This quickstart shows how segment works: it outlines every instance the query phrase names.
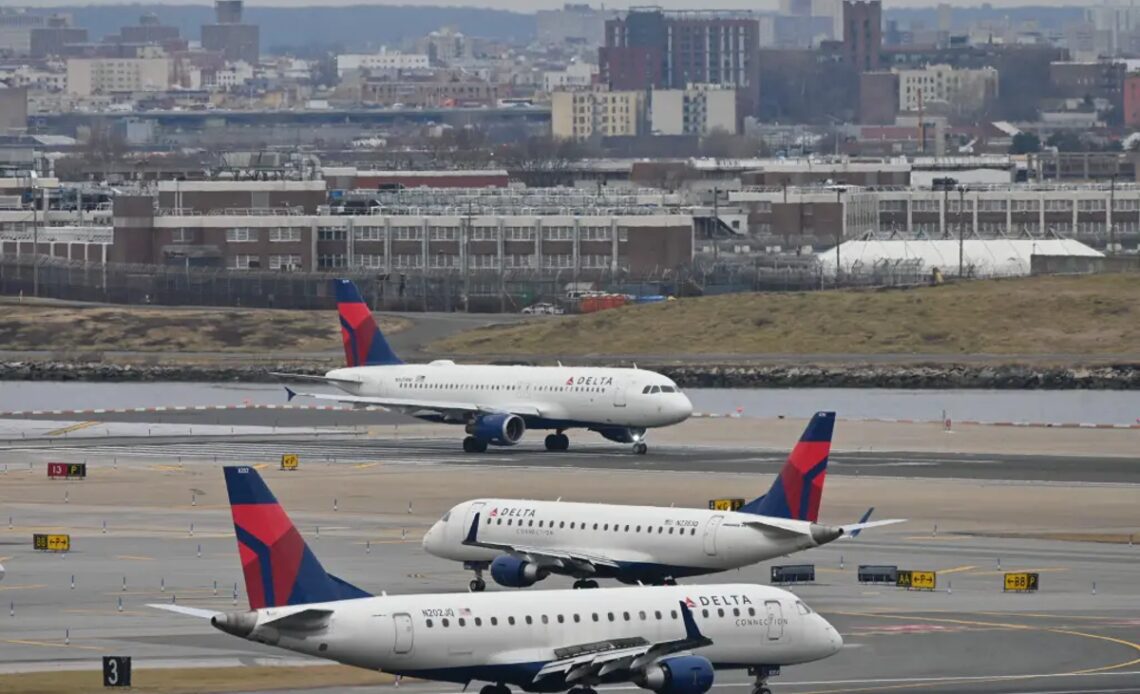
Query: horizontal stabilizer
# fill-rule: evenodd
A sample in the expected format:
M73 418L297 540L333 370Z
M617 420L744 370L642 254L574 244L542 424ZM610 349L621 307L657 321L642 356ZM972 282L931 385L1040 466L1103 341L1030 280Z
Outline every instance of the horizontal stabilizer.
M191 607L170 603L163 603L159 604L147 604L147 607L158 609L201 619L210 619L223 613L217 611Z
M270 375L289 380L296 381L315 382L333 384L351 384L358 385L363 382L358 379L323 376L277 372L271 372Z
M840 526L846 536L853 539L859 535L864 529L873 528L896 524L906 522L907 519L888 519L876 521L866 522L851 524Z
M326 609L309 608L264 622L263 626L271 626L279 631L296 633L320 631L327 627L334 610Z

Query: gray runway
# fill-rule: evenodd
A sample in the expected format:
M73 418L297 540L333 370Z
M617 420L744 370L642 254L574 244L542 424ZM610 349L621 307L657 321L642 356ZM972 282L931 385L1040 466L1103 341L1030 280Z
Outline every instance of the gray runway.
M781 692L831 692L915 690L927 692L1029 692L1140 691L1140 589L1135 580L1136 549L1118 546L955 538L949 542L914 538L901 530L868 540L816 549L798 558L816 563L819 581L793 590L839 627L847 645L841 654L819 663L789 668L774 683ZM0 673L42 667L92 664L103 654L130 654L139 668L148 664L202 666L296 660L295 656L230 637L197 620L146 608L146 603L165 602L227 610L244 605L244 590L226 508L127 510L116 513L108 533L78 536L74 551L64 556L33 552L22 532L0 532L0 550L10 571L0 589L6 614L0 615ZM381 516L293 514L324 566L372 592L445 592L463 590L469 575L457 566L426 555L418 545L419 525L401 542L402 519ZM854 579L858 563L894 563L941 572L938 593L908 592L891 587L861 586ZM20 524L99 525L91 509L21 511ZM1042 573L1042 591L1037 594L1003 594L997 560L1006 570L1033 569ZM701 580L767 581L768 564ZM745 692L746 678L741 673L721 673L717 690ZM457 692L457 687L428 683L405 686L415 692ZM542 588L568 587L569 581L553 577ZM388 685L352 691L393 691ZM195 536L173 528L187 528L195 522Z
M456 427L452 438L405 438L401 440L330 434L321 436L257 435L233 436L107 437L0 441L0 463L20 458L23 453L50 453L53 459L78 460L91 455L158 458L168 460L255 460L265 458L267 450L294 452L309 460L331 460L339 462L390 462L604 469L618 469L775 474L786 460L787 452L701 446L655 445L651 436L648 455L633 456L626 445L605 443L596 434L582 433L572 438L572 449L565 452L545 452L540 437L533 435L516 447L492 448L485 454L465 454L460 448L462 430ZM1140 457L1085 456L943 453L893 451L871 452L840 452L832 452L828 474L845 475L1095 483L1104 484L1140 482Z

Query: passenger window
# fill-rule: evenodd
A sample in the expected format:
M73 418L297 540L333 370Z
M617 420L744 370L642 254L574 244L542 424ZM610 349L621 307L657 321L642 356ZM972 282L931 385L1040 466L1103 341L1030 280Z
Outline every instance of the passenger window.
M498 518L496 524L501 526L503 518Z
M639 611L639 618L643 621L647 620L647 616L645 611Z
M560 521L559 523L559 527L560 529L565 527L565 523L564 521Z
M639 533L641 532L641 526L639 525L637 525L635 531Z
M657 610L656 612L655 610L655 617L658 621L662 619L662 615L661 611Z
M516 622L514 617L509 615L508 620L508 624L513 626Z
M466 625L466 622L464 618L459 618L458 621L458 627L462 627Z
M755 616L755 610L753 607L749 607L748 610L748 614L750 617Z
M564 616L560 614L558 615L557 616L557 622L560 624L564 623Z
M740 616L740 612L739 608L733 608L733 615L734 617L738 617Z
M492 617L491 616L490 621L491 626L497 626L498 622L497 617Z
M674 530L673 526L672 528L671 526L668 531L668 534L673 534Z
M723 618L725 615L724 609L722 608L718 608L717 612L719 617Z
M544 615L541 616L541 620L542 624L548 624L549 622L548 616L544 614Z
M631 527L627 524L624 529L626 531L624 532L629 532L630 528Z
M623 619L626 621L630 621L630 613L628 612L623 612Z
M613 612L608 612L610 613L607 613L608 620L611 622L615 621L615 617Z
M678 618L678 614L677 610L671 610L670 613L672 619L675 620Z
M487 524L489 525L493 523L495 519L488 517L487 520Z
M513 524L513 520L512 518L508 518L507 521L507 525L509 526Z
M592 621L597 622L599 621L599 617L598 613L592 613Z
M535 521L531 520L527 522L529 527L533 527Z
M445 628L449 626L449 619L445 618L441 620L441 625Z
M690 529L690 535L695 535L696 531L696 529L695 527Z
M593 524L593 529L596 531L598 528L598 524L596 523Z
M529 625L533 624L533 620L531 616L530 617L529 615L525 617L525 623Z
M476 626L482 626L482 622L481 618L477 617L474 620L475 627Z
M664 528L662 527L658 527L658 534L662 534L664 532ZM508 523L509 525L509 522Z
M573 616L573 620L576 624L580 622L580 615L576 613Z
M702 609L702 615L705 619L709 617L709 610L707 609Z
M571 522L570 525L570 529L575 529L575 522Z
M433 626L433 620L429 618L429 619L426 620L426 624L427 628L432 628Z

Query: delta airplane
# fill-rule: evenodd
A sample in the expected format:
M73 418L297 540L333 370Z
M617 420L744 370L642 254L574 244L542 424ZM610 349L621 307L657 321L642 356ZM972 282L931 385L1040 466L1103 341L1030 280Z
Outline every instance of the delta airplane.
M674 584L676 579L734 569L826 544L842 537L858 535L863 529L904 522L898 519L868 522L872 509L857 523L838 526L817 524L835 419L835 412L815 413L768 493L745 504L736 512L696 509L490 498L470 500L456 505L429 529L422 542L427 553L461 562L476 573L469 589L481 592L486 586L482 572L488 569L498 585L526 588L553 573L575 577L574 588L597 588L596 578L613 578L626 583Z
M206 619L217 629L240 638L354 666L405 676L458 683L485 682L480 694L510 694L509 685L531 692L594 694L596 685L629 682L660 694L704 694L712 687L716 670L747 668L754 677L753 694L770 694L766 680L783 666L821 660L841 650L842 638L828 622L790 592L764 585L740 584L543 591L373 596L326 572L253 467L224 468L250 610L225 613L173 604L157 604L152 607Z
M428 421L465 425L467 435L462 444L465 452L485 452L488 445L511 446L518 443L527 429L555 430L545 438L546 450L565 451L570 445L565 430L583 427L615 442L633 444L633 452L644 455L648 449L644 439L647 428L670 426L686 420L692 412L691 403L672 380L652 371L633 368L551 367L484 365L457 365L451 360L437 360L424 365L404 364L391 349L355 285L347 279L334 280L347 367L330 371L322 377L282 373L275 375L293 379L313 380L337 386L348 395L300 393L287 388L289 399L302 396L362 406L382 406Z

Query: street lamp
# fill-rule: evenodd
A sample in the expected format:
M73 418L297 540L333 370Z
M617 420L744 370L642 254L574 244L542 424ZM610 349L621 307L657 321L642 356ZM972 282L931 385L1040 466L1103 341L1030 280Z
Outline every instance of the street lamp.
M963 218L965 210L964 205L964 198L965 186L959 186L958 189L960 195L958 220L959 224L959 280L964 276L964 231L965 227Z

